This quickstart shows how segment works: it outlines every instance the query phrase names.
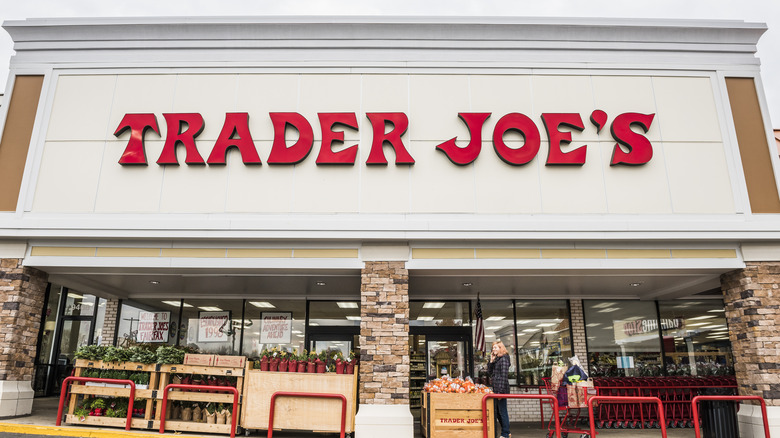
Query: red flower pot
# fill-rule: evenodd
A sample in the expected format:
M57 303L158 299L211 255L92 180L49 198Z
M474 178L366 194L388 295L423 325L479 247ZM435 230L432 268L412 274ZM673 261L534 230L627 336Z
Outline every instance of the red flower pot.
M316 373L325 373L326 371L326 363L319 359L318 358L315 362L316 366Z
M287 372L288 368L288 363L290 362L286 359L282 359L284 360L280 360L278 370L280 372Z
M307 363L306 373L315 373L316 367L314 362L312 361L311 361Z
M274 372L278 371L280 359L276 358L270 360L270 371Z
M338 359L336 359L335 364L336 373L339 374L344 374L345 364L342 360Z
M288 372L297 372L297 360L291 360L289 361L288 362Z
M305 373L307 370L307 363L302 361L299 361L297 365L297 372L300 373Z
M354 364L353 362L350 362L346 363L346 368L345 370L346 374L354 374Z

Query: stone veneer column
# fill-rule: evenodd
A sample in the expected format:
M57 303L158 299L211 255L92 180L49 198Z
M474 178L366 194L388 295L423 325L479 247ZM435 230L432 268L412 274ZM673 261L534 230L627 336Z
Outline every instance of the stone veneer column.
M413 437L413 419L409 407L409 324L408 273L403 262L368 261L362 271L359 388L360 409L356 418L356 438Z
M583 304L582 300L570 300L570 316L572 332L572 341L573 353L577 355L586 373L590 373L589 366L589 362L587 354L587 342L584 318Z
M0 301L2 305L0 312L0 383L0 417L27 415L32 412L33 391L31 385L35 368L34 364L48 277L46 273L36 269L22 266L22 259L0 259Z
M726 312L737 380L740 395L758 395L766 400L772 436L780 434L780 262L748 262L745 269L730 272L721 276L721 284L724 295ZM742 437L763 436L763 431L753 434L761 424L761 413L759 407L745 404L739 411L740 432Z
M108 299L106 303L104 321L101 334L101 345L114 345L114 339L116 332L116 325L119 312L119 299Z

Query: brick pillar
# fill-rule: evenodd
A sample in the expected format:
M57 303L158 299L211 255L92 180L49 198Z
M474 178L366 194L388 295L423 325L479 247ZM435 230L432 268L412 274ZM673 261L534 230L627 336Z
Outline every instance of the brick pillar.
M404 262L366 262L362 274L361 297L361 314L359 386L360 403L381 405L398 404L409 405L409 350L408 346L409 326L408 275Z
M764 398L768 406L780 406L780 331L780 291L778 287L780 280L780 262L749 262L745 269L735 271L722 275L721 283L726 305L726 313L735 364L735 368L739 389L741 395L757 395Z
M570 300L570 313L572 332L572 341L573 353L577 355L586 373L590 373L589 366L589 362L587 354L587 341L585 328L583 304L582 300Z
M102 335L101 345L114 345L114 341L116 330L116 325L119 312L119 299L107 299L104 320L101 336Z
M47 274L36 269L22 266L22 259L0 259L0 301L2 305L0 312L0 383L0 417L27 415L31 413L33 393L31 385L35 368L34 364L48 277Z

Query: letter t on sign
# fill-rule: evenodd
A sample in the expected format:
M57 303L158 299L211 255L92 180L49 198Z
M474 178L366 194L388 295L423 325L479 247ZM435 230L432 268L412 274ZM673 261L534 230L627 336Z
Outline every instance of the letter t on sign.
M151 113L145 113L141 114L125 114L114 134L117 138L127 130L130 129L130 137L124 152L118 162L122 165L137 164L148 165L147 161L144 142L145 133L150 128L159 135L160 133L155 115Z

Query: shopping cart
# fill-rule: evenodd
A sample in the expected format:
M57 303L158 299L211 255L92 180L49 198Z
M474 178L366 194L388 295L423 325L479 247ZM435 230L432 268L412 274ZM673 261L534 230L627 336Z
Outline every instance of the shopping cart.
M561 437L566 438L570 433L579 434L579 438L595 438L590 436L590 431L582 428L578 427L582 414L582 408L587 408L587 403L579 403L577 407L570 407L568 401L568 390L566 386L560 384L557 390L554 390L549 378L543 378L546 394L554 396L559 400L559 415L563 412L563 416L560 421L561 429ZM555 413L553 412L548 423L548 431L547 438L551 438L555 436L555 422L553 416ZM576 390L582 390L581 399L586 401L592 395L589 390L593 391L593 388L583 387Z

